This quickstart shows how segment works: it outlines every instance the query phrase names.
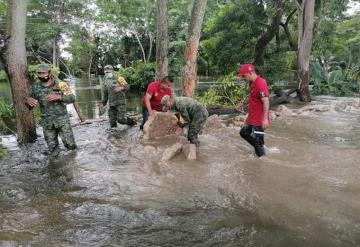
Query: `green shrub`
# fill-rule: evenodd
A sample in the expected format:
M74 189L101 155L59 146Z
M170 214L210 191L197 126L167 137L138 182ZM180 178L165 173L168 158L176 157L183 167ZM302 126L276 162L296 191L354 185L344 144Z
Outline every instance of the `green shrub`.
M230 74L219 80L219 83L210 87L206 93L202 96L198 98L200 102L206 106L213 105L218 105L233 106L237 104L241 100L246 99L247 93L246 84L244 83L239 84L233 74Z
M16 125L16 120L15 111L13 107L9 105L2 99L0 99L0 134L3 135L14 133Z
M6 151L4 147L2 146L1 139L0 140L0 160L4 159L6 155Z
M346 78L345 70L336 62L329 63L329 66L322 66L317 62L311 63L311 80L314 85L313 92L318 95L322 95L345 96L350 96L359 89L356 81L350 80Z
M8 81L8 78L4 70L0 70L0 81Z

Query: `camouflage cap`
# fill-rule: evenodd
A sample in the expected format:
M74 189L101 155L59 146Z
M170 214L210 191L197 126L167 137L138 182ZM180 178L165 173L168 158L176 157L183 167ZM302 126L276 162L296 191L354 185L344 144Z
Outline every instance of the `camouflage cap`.
M36 73L37 71L37 73L48 72L50 71L50 67L48 65L44 64L39 64L37 67Z
M112 65L107 65L104 67L104 71L113 71L114 69Z
M170 96L168 95L164 95L166 96L163 96L161 100L161 104L164 106L170 106Z

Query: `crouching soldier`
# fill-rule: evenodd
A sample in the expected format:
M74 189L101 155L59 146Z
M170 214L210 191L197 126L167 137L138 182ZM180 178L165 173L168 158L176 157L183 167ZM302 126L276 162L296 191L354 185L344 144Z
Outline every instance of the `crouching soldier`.
M166 94L161 100L161 104L167 109L176 111L178 113L179 125L180 127L184 127L185 125L189 125L188 135L188 139L192 144L199 145L200 143L198 139L198 135L202 128L208 116L208 113L205 107L195 100L191 98L187 97L182 97L172 98Z
M38 78L35 83L31 86L29 94L25 101L25 104L32 108L37 105L39 105L41 113L41 125L43 128L44 137L48 147L48 153L52 156L57 156L60 152L58 140L58 136L60 136L65 147L71 150L76 149L76 145L72 129L70 123L70 119L66 109L66 104L73 103L75 102L75 97L67 83L59 80L51 75L50 68L46 65L40 64L37 68L37 74Z
M100 104L100 111L102 112L104 111L104 107L109 100L109 107L108 112L110 124L110 128L117 127L117 122L121 124L126 124L132 126L137 123L133 120L126 117L126 103L125 92L129 90L129 86L123 77L116 77L113 67L110 65L106 65L104 69L105 74L105 78L103 82L103 86L102 88L103 94L103 98Z

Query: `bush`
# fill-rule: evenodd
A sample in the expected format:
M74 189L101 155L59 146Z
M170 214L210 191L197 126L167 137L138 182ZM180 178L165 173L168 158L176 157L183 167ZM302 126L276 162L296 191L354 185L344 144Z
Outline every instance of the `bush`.
M130 85L132 90L138 90L145 91L148 84L154 80L155 78L155 65L154 63L150 63L136 62L133 67L123 68L122 68L116 73L120 76L124 77L126 80Z
M241 100L246 99L247 93L246 84L244 83L239 84L233 74L230 74L221 79L219 83L210 87L206 93L202 96L198 98L200 102L206 106L213 105L220 105L233 106L237 104Z
M311 64L311 79L314 86L313 91L314 89L314 94L321 95L346 96L350 96L359 89L356 81L348 80L342 67L333 62L330 66L322 66L317 62Z
M1 139L0 140L0 160L5 158L6 154L5 148L2 146Z
M5 135L14 133L15 129L14 128L16 125L16 120L15 111L13 107L9 105L2 99L0 99L0 133L1 135Z

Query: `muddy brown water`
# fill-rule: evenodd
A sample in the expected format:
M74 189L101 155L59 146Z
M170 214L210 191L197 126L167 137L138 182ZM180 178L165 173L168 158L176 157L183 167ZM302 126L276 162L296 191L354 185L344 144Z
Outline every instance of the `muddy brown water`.
M315 113L275 120L266 134L267 156L259 159L254 156L252 148L239 137L237 128L226 128L208 135L199 136L201 143L197 161L186 161L180 154L170 161L161 161L157 153L144 152L144 145L158 146L161 151L167 144L156 142L144 142L138 127L129 128L121 126L115 130L109 130L107 121L73 128L79 148L76 152L63 152L59 158L50 160L40 152L47 148L41 136L38 141L25 147L19 147L12 136L3 136L3 144L8 148L9 158L0 162L0 246L192 246L360 246L360 138L360 111L353 110L335 112ZM326 98L319 101L325 104L337 99Z

